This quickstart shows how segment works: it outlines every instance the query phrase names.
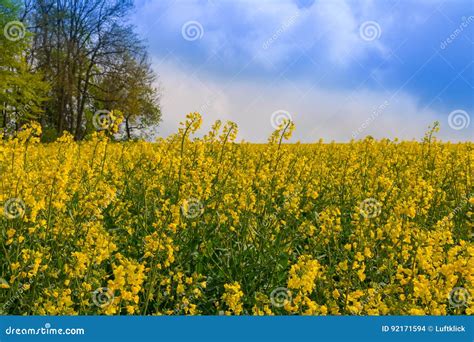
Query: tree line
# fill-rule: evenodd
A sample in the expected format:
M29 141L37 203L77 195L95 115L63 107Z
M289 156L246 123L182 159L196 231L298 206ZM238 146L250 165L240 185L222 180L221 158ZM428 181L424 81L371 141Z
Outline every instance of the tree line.
M118 111L123 115L123 124L118 136L127 139L145 137L147 129L157 126L160 121L159 90L154 86L157 77L151 67L145 44L135 32L128 19L134 3L130 0L0 0L0 97L0 125L5 136L12 134L28 121L35 120L41 123L44 141L52 141L66 131L70 132L76 140L81 140L94 131L94 115L99 112Z

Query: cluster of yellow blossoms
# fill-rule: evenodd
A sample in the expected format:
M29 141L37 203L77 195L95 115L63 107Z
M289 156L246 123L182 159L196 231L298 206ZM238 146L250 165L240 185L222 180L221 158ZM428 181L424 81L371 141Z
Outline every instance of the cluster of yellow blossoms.
M110 132L98 132L86 141L76 143L68 133L51 144L40 144L41 127L34 123L25 127L14 137L0 137L0 242L0 311L9 314L136 314L149 315L244 314L267 315L292 314L308 315L449 314L472 314L474 293L473 198L474 144L469 142L453 144L437 141L431 132L420 142L410 142L367 139L345 143L287 144L294 127L291 122L284 122L264 145L236 143L237 127L233 122L216 122L209 133L200 138L192 138L203 121L198 113L190 113L176 135L154 142L114 142Z

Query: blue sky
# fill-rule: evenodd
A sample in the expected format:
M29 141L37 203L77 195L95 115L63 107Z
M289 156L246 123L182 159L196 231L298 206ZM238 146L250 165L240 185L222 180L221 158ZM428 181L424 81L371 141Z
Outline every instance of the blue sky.
M162 93L163 122L159 130L160 135L173 134L186 112L201 111L207 127L216 119L236 121L240 129L239 138L252 141L265 141L279 117L291 116L297 127L294 139L309 142L319 139L345 141L370 135L380 138L420 139L429 124L436 120L441 122L440 138L447 140L472 140L474 132L474 2L467 0L442 1L430 0L342 1L292 0L254 1L247 0L171 1L136 0L132 21L138 33L146 40Z

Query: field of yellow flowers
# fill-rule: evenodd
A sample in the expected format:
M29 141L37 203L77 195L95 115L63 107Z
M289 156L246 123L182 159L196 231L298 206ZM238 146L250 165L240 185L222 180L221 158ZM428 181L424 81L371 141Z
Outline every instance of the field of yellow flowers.
M155 142L115 142L107 132L96 132L88 141L76 142L67 133L54 143L39 143L40 125L30 124L13 137L0 140L0 202L3 210L0 220L0 309L3 314L78 315L90 314L195 315L378 315L473 314L474 281L473 210L474 143L468 142L455 144L440 142L435 137L435 125L420 143L367 139L348 143L285 144L295 126L285 121L263 145L235 143L237 128L235 124L217 122L204 138L192 138L202 123L200 114L190 113L177 134Z

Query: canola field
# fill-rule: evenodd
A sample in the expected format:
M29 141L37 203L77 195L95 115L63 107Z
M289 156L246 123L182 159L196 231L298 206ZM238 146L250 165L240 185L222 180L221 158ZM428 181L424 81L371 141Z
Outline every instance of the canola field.
M20 131L17 136L0 140L0 200L2 212L0 219L0 310L2 314L37 315L422 315L473 314L474 274L473 218L474 196L474 144L441 142L436 139L436 125L419 141L375 140L371 138L344 143L285 144L294 129L292 122L284 122L264 144L236 143L237 125L216 123L203 138L194 138L201 124L200 114L190 113L176 134L156 142L115 142L109 131L94 133L87 141L75 142L67 133L54 143L39 143L40 125L31 124Z

